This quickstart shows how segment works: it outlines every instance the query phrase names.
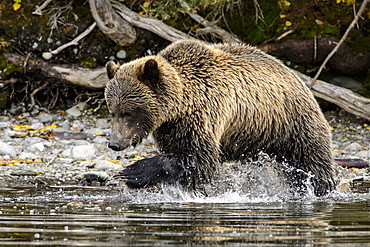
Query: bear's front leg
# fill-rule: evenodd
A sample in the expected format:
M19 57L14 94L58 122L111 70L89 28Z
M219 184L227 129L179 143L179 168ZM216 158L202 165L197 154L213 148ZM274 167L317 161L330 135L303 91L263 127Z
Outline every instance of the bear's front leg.
M119 174L114 177L118 178L125 179L128 187L133 188L142 188L151 187L161 183L170 184L179 184L187 189L196 190L199 184L209 182L214 173L214 169L210 169L204 170L204 168L209 166L204 166L208 161L203 159L201 164L195 155L185 155L185 154L177 156L173 155L162 154L152 158L148 158L138 161L122 170ZM211 166L215 168L215 163Z

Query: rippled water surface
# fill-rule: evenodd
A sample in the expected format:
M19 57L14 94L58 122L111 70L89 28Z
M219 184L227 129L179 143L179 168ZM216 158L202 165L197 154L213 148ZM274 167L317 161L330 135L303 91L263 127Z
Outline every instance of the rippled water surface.
M59 187L55 186L43 188L22 187L2 189L0 193L0 246L7 246L124 246L175 246L184 245L207 246L211 245L246 246L290 246L294 245L307 246L335 244L346 246L368 246L370 242L370 199L369 188L365 187L346 193L335 192L323 198L317 198L309 195L300 199L287 196L276 180L269 180L265 174L252 182L224 181L213 189L214 193L207 196L187 194L174 187L167 187L149 190L129 190L125 188L90 187ZM248 176L255 177L262 172L255 168L255 175L248 171ZM243 177L242 173L236 177Z

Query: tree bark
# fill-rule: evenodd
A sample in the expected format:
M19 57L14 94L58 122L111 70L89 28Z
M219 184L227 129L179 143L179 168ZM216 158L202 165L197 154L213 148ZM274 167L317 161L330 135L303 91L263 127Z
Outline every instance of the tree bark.
M4 57L11 63L23 67L27 71L31 70L35 71L40 70L46 77L50 77L66 81L72 84L85 87L94 89L103 88L108 81L105 68L99 68L93 69L74 66L64 66L52 64L44 61L44 60L36 58L26 58L20 55L16 54L8 53L3 53Z

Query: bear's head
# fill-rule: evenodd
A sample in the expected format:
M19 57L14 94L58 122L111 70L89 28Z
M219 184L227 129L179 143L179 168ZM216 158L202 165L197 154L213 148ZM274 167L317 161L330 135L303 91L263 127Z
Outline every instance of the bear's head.
M180 80L176 77L176 73L170 65L162 58L155 56L149 56L120 66L111 61L107 63L106 68L109 81L105 90L105 96L109 112L113 118L113 125L110 140L108 146L115 151L119 151L123 150L131 145L135 146L140 143L143 139L157 127L164 122L171 105L171 98L177 97L176 92L177 88L173 86L173 80Z

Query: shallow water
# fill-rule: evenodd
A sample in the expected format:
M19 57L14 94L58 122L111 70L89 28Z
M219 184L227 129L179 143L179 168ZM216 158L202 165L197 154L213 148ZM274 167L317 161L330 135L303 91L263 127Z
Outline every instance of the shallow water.
M337 244L345 246L367 246L370 242L370 200L369 187L365 186L346 193L334 192L322 198L313 197L310 193L303 198L298 199L288 193L286 189L275 176L271 176L271 170L265 167L257 166L249 169L228 174L208 188L208 196L190 194L171 186L147 190L130 190L124 187L109 188L105 187L69 187L65 186L33 187L17 187L0 190L0 246L7 246L129 246L173 246L184 245L207 246L211 245L246 246L289 246L293 245L306 246Z

